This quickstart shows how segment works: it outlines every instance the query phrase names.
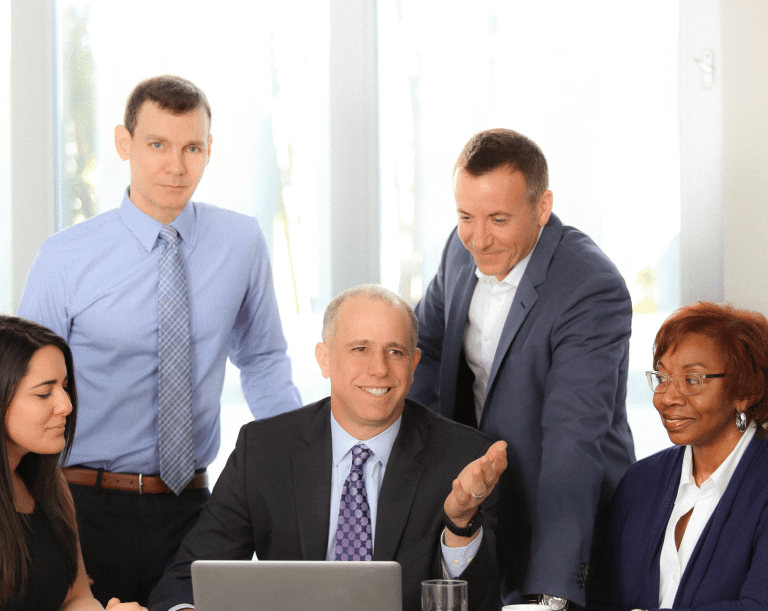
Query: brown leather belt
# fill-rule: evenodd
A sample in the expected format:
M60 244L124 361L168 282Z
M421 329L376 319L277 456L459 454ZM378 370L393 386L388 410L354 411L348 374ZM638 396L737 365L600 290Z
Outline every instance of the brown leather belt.
M63 468L67 483L92 487L100 486L101 488L145 494L154 494L171 493L170 489L158 475L150 475L106 472L101 470L73 467ZM208 476L206 470L197 472L184 490L208 488Z

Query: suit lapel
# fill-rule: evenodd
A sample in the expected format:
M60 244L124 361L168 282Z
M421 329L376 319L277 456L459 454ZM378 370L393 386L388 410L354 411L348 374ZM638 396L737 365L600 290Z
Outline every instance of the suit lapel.
M753 437L743 454L721 498L702 532L689 560L680 582L674 604L676 608L683 608L679 605L684 604L688 607L692 606L696 592L698 591L710 565L715 560L719 542L728 521L734 519L734 515L744 515L735 508L740 490L745 496L749 494L748 489L752 482L746 477L760 450L764 447L759 439ZM747 488L747 492L742 491L743 486ZM758 464L764 464L761 460Z
M512 304L503 328L490 373L488 384L489 391L486 396L486 401L483 412L483 420L489 407L488 398L503 360L510 348L514 339L527 316L539 298L537 287L545 281L552 257L562 238L563 228L562 224L556 215L552 214L541 235L518 287Z
M320 409L310 423L303 438L306 447L298 449L292 456L294 490L297 501L297 511L299 534L302 551L302 559L315 560L322 560L326 558L328 542L328 530L330 518L331 473L332 463L332 447L330 427L330 400Z
M456 292L449 305L442 355L441 371L440 408L442 415L449 418L453 418L455 413L456 382L456 373L459 368L459 359L463 349L463 338L468 317L468 313L475 287L477 283L474 260L470 257L467 263L461 267L455 279Z
M389 458L379 499L373 560L393 560L398 549L404 528L405 528L425 466L415 459L424 447L420 429L415 420L409 416L409 407L406 403L400 430ZM386 508L385 512L380 510Z

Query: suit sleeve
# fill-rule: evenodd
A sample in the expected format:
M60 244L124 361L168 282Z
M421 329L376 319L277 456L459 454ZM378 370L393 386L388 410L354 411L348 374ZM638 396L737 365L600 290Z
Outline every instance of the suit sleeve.
M430 283L424 296L415 308L419 326L418 332L419 340L418 345L421 352L420 360L414 375L414 379L408 397L426 406L436 412L440 413L439 400L440 371L445 329L445 280L446 258L453 236L453 232L446 243L438 270L436 274Z
M273 284L272 271L264 237L256 221L252 218L254 256L251 263L251 276L248 290L242 304L230 336L229 357L240 370L242 390L250 409L256 419L262 419L301 407L299 392L292 382L291 363L287 353L287 344L284 336Z
M632 495L626 492L637 488L630 483L630 478L625 477L619 485L610 507L607 524L606 536L590 567L586 591L587 608L591 611L619 611L642 607L641 582L648 569L642 566L643 546L639 544L634 545L626 562L623 556L624 552L622 542L628 536L633 537L635 533L626 531L629 521L630 509L632 505ZM620 575L627 572L634 573L632 577L636 586L634 591L628 592ZM641 535L647 539L650 535L650 531ZM637 603L627 607L626 601Z
M214 490L197 523L185 537L174 561L165 572L160 582L151 594L149 602L151 611L165 611L179 604L193 603L191 576L191 563L196 560L210 559L223 560L250 560L254 553L253 529L247 502L245 481L246 477L247 454L246 431L244 426L240 433L236 446L215 486Z
M541 417L542 428L541 464L533 512L531 556L523 592L561 596L584 605L583 585L579 585L579 574L585 571L591 550L593 531L602 494L605 497L605 465L615 461L629 464L634 457L624 451L608 449L622 444L605 444L616 416L616 405L625 405L628 344L631 330L631 302L623 280L615 273L587 274L576 290L564 296L565 302L550 334L551 366L545 384ZM611 451L623 451L622 456L605 455Z
M497 611L501 607L500 588L496 547L496 531L499 493L497 486L481 505L483 513L482 540L475 556L462 572L456 579L466 580L468 584L468 608L477 611ZM445 578L443 571L441 547L438 541L437 561L433 568L432 579L441 579ZM488 442L475 457L476 459L484 455L493 443Z
M479 611L498 611L501 605L499 576L496 549L496 538L495 531L497 520L497 508L498 490L494 489L489 498L483 504L484 517L483 522L483 539L477 554L458 578L468 581L469 597L469 608Z

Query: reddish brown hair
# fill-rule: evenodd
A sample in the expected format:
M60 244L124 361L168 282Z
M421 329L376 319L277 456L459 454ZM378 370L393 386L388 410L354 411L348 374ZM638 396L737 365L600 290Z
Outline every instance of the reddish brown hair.
M768 421L768 319L758 312L735 308L729 304L720 305L708 302L699 302L676 310L662 325L655 338L653 364L656 369L663 355L674 349L690 335L695 334L705 335L714 341L723 357L726 376L723 380L726 396L730 400L750 399L749 413L759 426ZM757 432L762 437L768 434L763 428Z

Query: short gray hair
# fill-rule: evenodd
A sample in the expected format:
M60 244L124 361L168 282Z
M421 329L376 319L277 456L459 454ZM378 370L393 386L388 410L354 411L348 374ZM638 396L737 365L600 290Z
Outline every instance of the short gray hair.
M322 338L324 343L329 344L335 335L339 309L344 302L350 298L360 296L372 300L384 301L401 308L408 314L411 334L411 352L415 353L418 341L418 320L411 306L398 294L379 285L374 284L358 285L344 291L331 300L324 313L322 331Z

